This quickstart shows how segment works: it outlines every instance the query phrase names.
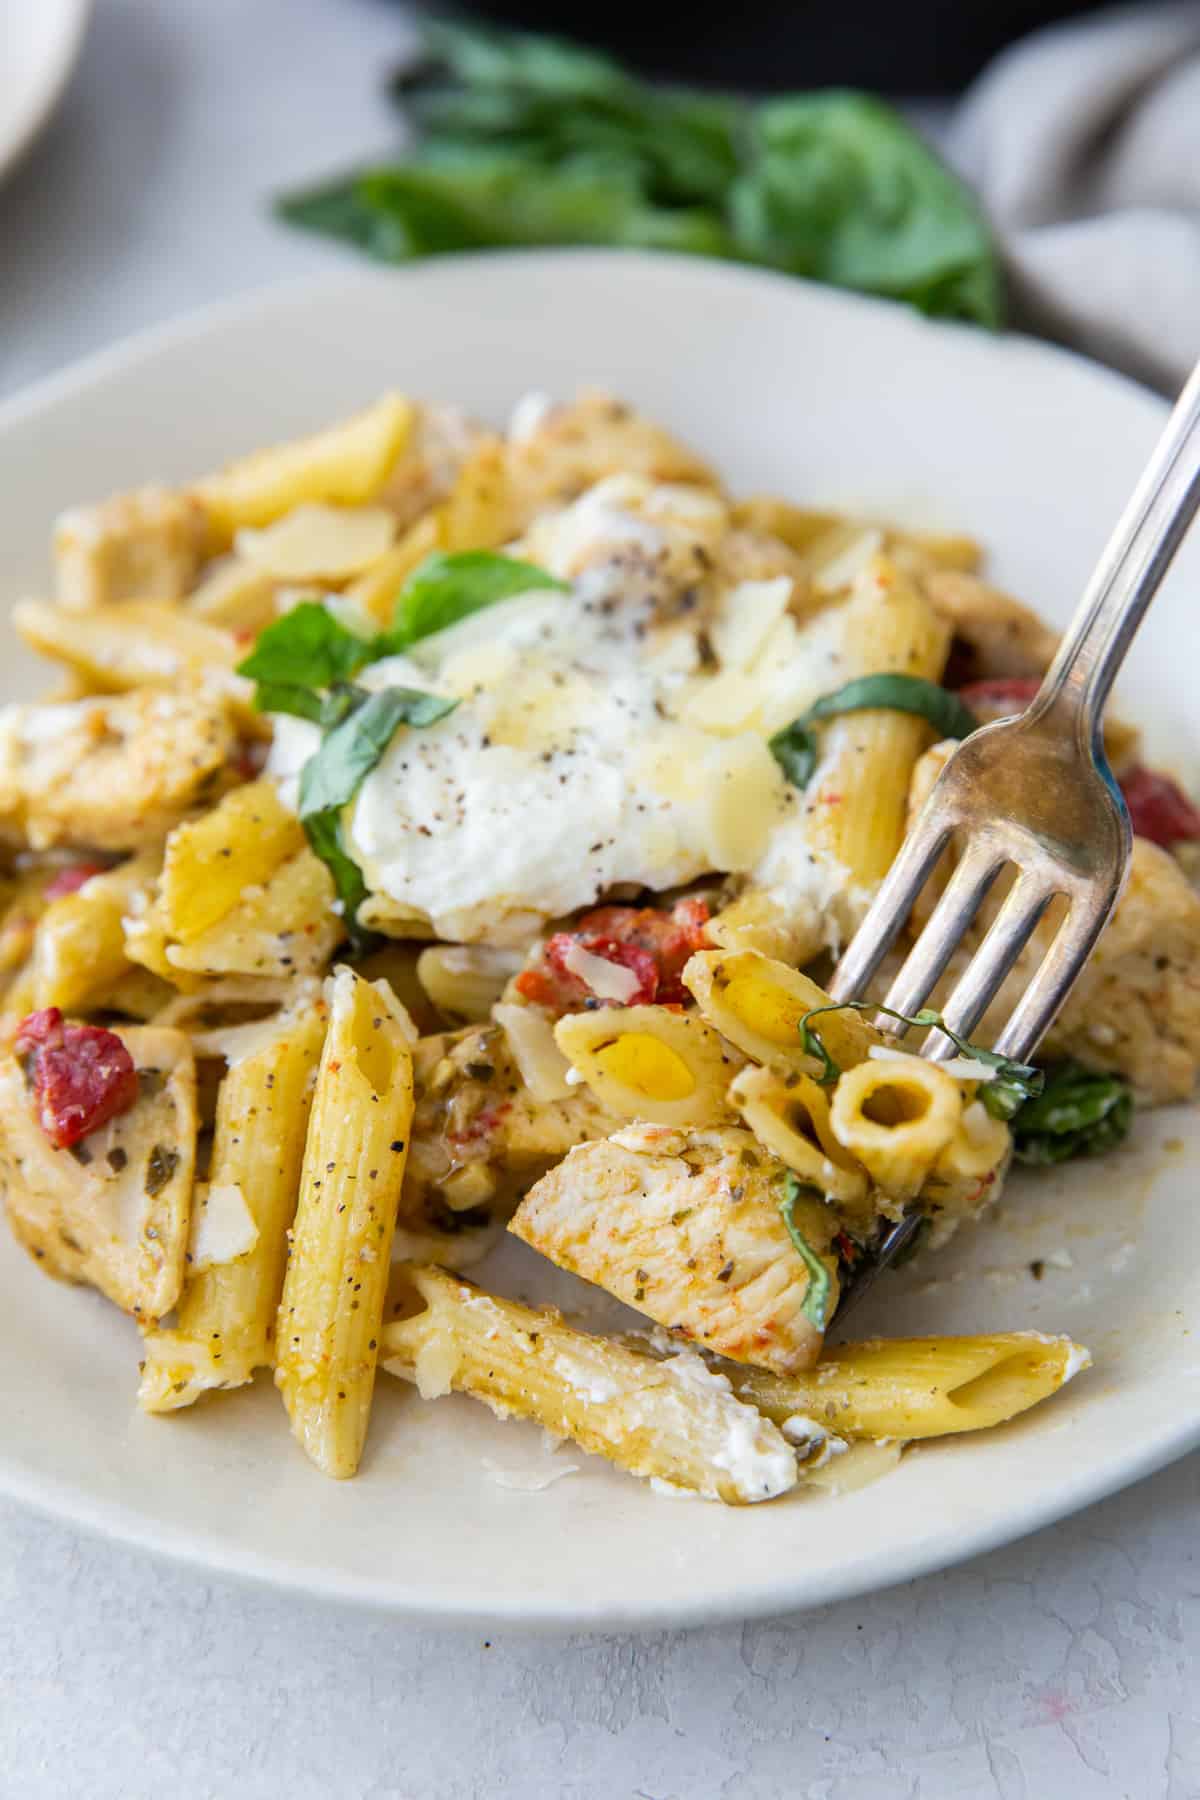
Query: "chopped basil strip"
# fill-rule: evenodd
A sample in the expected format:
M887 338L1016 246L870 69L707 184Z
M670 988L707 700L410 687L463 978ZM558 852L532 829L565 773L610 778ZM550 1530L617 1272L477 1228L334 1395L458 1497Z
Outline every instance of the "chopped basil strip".
M287 714L320 724L323 716L323 704L320 694L309 687L278 682L258 681L253 703L256 710L264 713Z
M567 591L569 585L535 564L485 551L470 551L456 554L434 553L425 558L406 578L397 601L392 629L385 638L390 651L398 651L454 624L476 612L517 595L541 589Z
M808 1271L808 1283L800 1309L817 1330L823 1332L827 1323L831 1284L830 1274L824 1262L809 1245L796 1225L794 1215L797 1200L806 1192L818 1193L815 1189L808 1189L793 1172L788 1172L783 1179L784 1194L779 1203L780 1213L794 1248Z
M994 1079L981 1085L978 1097L991 1115L1002 1120L1011 1119L1024 1104L1041 1093L1045 1082L1044 1073L1033 1065L1020 1063L978 1046L951 1030L938 1010L928 1007L909 1017L875 1001L830 1003L807 1012L798 1024L802 1050L822 1061L822 1070L816 1079L822 1086L836 1082L841 1071L810 1024L812 1019L826 1013L849 1009L861 1013L882 1013L909 1028L937 1028L943 1031L960 1053L996 1071Z
M360 871L345 847L340 813L379 761L400 724L418 727L429 726L452 711L458 701L406 688L390 688L368 695L358 689L334 688L326 703L330 716L338 718L300 774L300 817L313 849L331 869L350 935L357 936L357 911L367 891Z
M361 637L342 626L322 604L316 601L302 601L262 631L252 652L238 666L238 672L268 687L321 689L347 679L377 654L372 641ZM275 710L259 703L260 710Z
M768 746L790 783L803 789L811 778L817 762L817 745L811 726L835 717L865 710L895 710L925 719L942 737L963 738L975 731L979 723L957 695L929 680L902 673L879 673L858 678L816 701L808 710L770 739Z
M1127 1083L1117 1076L1091 1072L1071 1060L1047 1070L1044 1090L1021 1107L1013 1122L1015 1153L1020 1161L1035 1165L1052 1165L1080 1156L1099 1155L1118 1146L1129 1133L1133 1110L1132 1092Z

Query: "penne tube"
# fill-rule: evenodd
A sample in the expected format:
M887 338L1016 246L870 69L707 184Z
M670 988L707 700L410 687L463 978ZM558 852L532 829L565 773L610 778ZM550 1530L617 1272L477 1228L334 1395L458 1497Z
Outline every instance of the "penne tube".
M290 1229L295 1209L313 1086L326 1029L327 1007L310 996L304 1005L272 1022L268 1036L258 1024L259 1047L234 1062L219 1087L207 1203L211 1236L223 1222L214 1217L218 1203L224 1208L226 1237L236 1232L239 1212L255 1233L248 1249L231 1257L215 1256L206 1268L196 1269L198 1234L193 1230L189 1275L178 1307L175 1329L147 1332L139 1402L145 1411L164 1412L192 1405L206 1390L241 1386L273 1360L275 1327Z
M14 606L11 617L16 630L34 650L79 672L95 692L119 692L139 687L166 688L189 676L198 677L209 671L230 675L241 651L233 633L164 602L130 601L119 607L101 607L85 613L29 599Z
M901 1053L882 1060L864 1062L842 1074L834 1090L830 1113L832 1128L839 1143L863 1166L886 1195L903 1204L917 1196L935 1162L951 1142L961 1124L964 1105L963 1086L931 1062Z
M826 1349L818 1366L803 1374L785 1377L733 1364L721 1364L736 1392L794 1436L808 1423L841 1437L868 1437L913 1440L991 1428L1040 1403L1092 1362L1090 1353L1067 1337L1028 1331L990 1335L864 1341Z
M725 1095L730 1079L742 1062L739 1053L697 1015L671 1011L661 1006L640 1005L571 1013L560 1020L553 1035L560 1050L603 1106L616 1117L677 1126L714 1126L731 1121L734 1113Z
M804 973L752 949L732 952L697 951L684 967L682 980L696 1000L702 1015L718 1032L754 1060L814 1075L822 1074L821 1060L803 1050L799 1030L807 1014L834 1005L826 991ZM864 1061L872 1047L885 1041L862 1015L846 1008L823 1013L814 1026L831 1059L841 1069Z
M797 1071L780 1072L762 1067L742 1069L729 1088L729 1099L757 1139L809 1185L848 1214L861 1214L864 1222L872 1216L866 1172L837 1140L831 1124L829 1096L813 1078Z
M92 876L75 891L50 902L37 927L32 953L30 1005L40 1008L55 1006L72 1013L108 1000L110 991L133 967L127 955L123 920L137 898L150 893L161 861L158 853L147 851L112 869Z
M275 1376L299 1443L322 1472L339 1479L353 1475L360 1461L368 1424L394 1231L413 1117L412 1025L385 983L367 983L343 966L329 983L330 1021L321 1061L305 1149L299 1199L278 1315Z
M693 1351L660 1360L612 1340L587 1335L566 1324L557 1310L532 1308L482 1293L470 1283L435 1267L406 1265L425 1307L417 1315L383 1327L381 1357L386 1371L416 1385L427 1400L458 1390L485 1402L499 1417L528 1419L631 1472L678 1490L739 1505L769 1499L797 1485L796 1457L777 1427L735 1396L726 1377L714 1373Z

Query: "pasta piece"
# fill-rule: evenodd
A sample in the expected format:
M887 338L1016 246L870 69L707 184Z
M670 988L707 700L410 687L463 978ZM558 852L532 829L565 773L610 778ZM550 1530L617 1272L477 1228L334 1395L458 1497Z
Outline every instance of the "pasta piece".
M56 522L53 542L57 603L74 612L133 601L170 601L179 599L190 587L209 544L209 522L205 507L193 496L160 487L147 487L94 505L67 510Z
M273 781L262 779L229 792L213 810L176 828L167 840L161 883L161 919L168 935L181 943L191 943L231 912L241 900L246 889L268 881L285 860L305 847L304 831L295 815L282 806Z
M140 687L169 688L186 678L200 676L206 669L230 675L242 651L231 632L193 617L179 607L152 601L130 601L119 607L99 608L81 615L62 607L29 600L16 604L11 615L16 630L33 649L78 671L93 692L119 692Z
M275 1377L297 1438L310 1458L326 1475L345 1479L357 1470L366 1436L390 1266L391 1245L413 1117L411 1024L385 985L367 983L343 967L330 979L330 1024L322 1055L303 1162L300 1193L278 1315Z
M95 873L76 890L50 902L37 928L32 951L30 1008L56 1007L73 1013L98 1005L132 969L126 950L123 921L136 896L148 896L158 871L160 859L156 852L146 851L109 871Z
M816 1358L837 1297L837 1260L829 1251L838 1222L833 1212L810 1194L794 1196L794 1236L785 1224L780 1204L788 1194L785 1166L740 1128L688 1133L655 1126L635 1126L575 1149L528 1193L509 1226L512 1232L563 1268L594 1282L663 1325L731 1358L787 1371L809 1366ZM796 1237L808 1247L802 1256Z
M210 1215L219 1195L249 1219L255 1235L245 1250L233 1235L234 1255L212 1255L207 1267L197 1270L193 1258L173 1330L147 1332L139 1404L149 1412L169 1411L192 1404L207 1390L241 1386L273 1359L276 1318L300 1176L314 1078L325 1036L327 1009L322 1001L309 999L270 1022L258 1046L234 1061L219 1088L208 1197Z
M729 1098L759 1142L839 1209L864 1223L873 1215L867 1177L863 1169L838 1141L831 1126L829 1097L813 1078L796 1070L781 1072L768 1068L746 1068L739 1073L729 1088Z
M236 779L237 729L228 698L210 689L192 686L165 693L149 689L57 706L12 706L0 712L0 826L25 838L35 850L71 844L120 853L155 846L190 810L213 801Z
M145 1322L160 1317L176 1304L182 1284L188 1239L197 1123L194 1061L186 1035L168 1029L135 1025L117 1031L137 1070L138 1096L134 1106L87 1135L69 1151L54 1148L39 1121L21 1066L12 1054L0 1058L0 1180L13 1233L47 1273L64 1280L91 1284L124 1310Z
M1048 1337L1035 1331L991 1335L863 1341L827 1349L816 1368L801 1376L782 1377L760 1370L729 1366L727 1373L735 1391L782 1427L791 1439L830 1431L840 1437L871 1437L912 1440L991 1428L1041 1402L1092 1363L1090 1353L1067 1337Z
M204 506L217 547L227 547L238 529L264 527L301 504L316 503L345 506L366 505L379 493L405 449L414 424L414 408L404 396L391 392L363 411L312 436L253 453L229 465L225 470L196 484L194 492Z
M182 944L168 941L164 952L169 974L221 976L235 974L284 978L321 968L345 934L340 918L333 912L334 886L327 866L306 846L284 861L264 884L245 891L239 903L215 923Z
M961 1219L998 1199L1012 1156L1012 1136L1008 1125L992 1117L978 1098L965 1104L957 1130L935 1161L921 1192L921 1205L936 1219L931 1248L946 1240Z
M704 1018L722 1035L754 1060L811 1075L822 1074L821 1060L803 1050L799 1029L807 1014L833 1004L828 994L805 974L754 950L733 953L701 951L693 955L683 970L683 982L695 998ZM840 1069L865 1060L872 1046L883 1043L883 1038L861 1015L846 1009L826 1012L817 1023L821 1041Z
M923 720L897 711L879 708L833 718L823 730L820 760L805 795L806 839L809 849L847 872L847 884L832 902L843 938L853 934L876 887L891 866L904 835L910 779L917 759L932 737L931 729ZM949 632L917 587L884 558L873 558L854 584L845 612L846 652L844 679L880 673L903 673L935 682L941 677L949 642Z
M795 1487L798 1477L795 1455L777 1428L733 1395L729 1383L689 1351L660 1361L620 1343L573 1330L554 1309L535 1309L481 1293L475 1286L440 1269L413 1265L406 1270L426 1305L417 1315L383 1327L381 1354L386 1371L416 1385L427 1400L455 1390L482 1400L501 1418L526 1418L633 1473L703 1497L740 1505L770 1499Z
M383 507L347 508L306 502L260 530L242 529L235 538L238 555L280 582L334 582L351 578L378 561L391 547L395 532L394 516Z
M654 1005L638 1005L577 1012L560 1019L553 1034L563 1054L607 1110L616 1116L675 1126L714 1126L733 1121L733 1112L725 1095L730 1079L741 1063L739 1053L698 1016Z
M886 1195L902 1206L919 1193L933 1165L960 1131L965 1097L959 1083L933 1063L916 1056L898 1053L883 1060L862 1062L841 1075L833 1091L830 1118L835 1137L869 1173Z
M429 1002L448 1018L477 1024L490 1017L492 1008L501 998L509 979L520 970L524 959L520 952L481 945L438 945L421 951L416 963L417 978Z

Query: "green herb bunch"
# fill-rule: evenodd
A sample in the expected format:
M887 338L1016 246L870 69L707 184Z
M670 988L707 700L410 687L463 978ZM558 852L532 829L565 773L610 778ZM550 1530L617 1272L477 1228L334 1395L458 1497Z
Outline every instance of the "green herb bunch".
M393 92L417 138L405 155L279 200L278 211L290 223L341 238L381 261L396 263L446 252L508 246L597 245L690 252L765 266L845 288L904 301L928 314L997 327L1003 318L999 266L988 226L971 193L893 110L866 94L839 90L777 98L757 104L730 95L653 88L598 52L550 38L436 21L425 26L425 59L396 80Z

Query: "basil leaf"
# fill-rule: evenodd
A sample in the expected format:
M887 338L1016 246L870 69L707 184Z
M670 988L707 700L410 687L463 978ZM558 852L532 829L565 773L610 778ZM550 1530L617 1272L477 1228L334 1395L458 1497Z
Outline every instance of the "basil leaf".
M857 678L836 691L817 700L804 716L804 722L811 723L862 710L887 709L918 716L931 724L942 738L965 738L978 728L978 721L956 694L931 681L904 673L880 673Z
M309 688L296 685L259 681L253 699L254 710L265 713L290 714L318 724L322 721L323 704L319 695Z
M823 1332L827 1324L831 1284L830 1274L824 1262L806 1241L795 1222L794 1213L797 1201L806 1191L821 1197L816 1189L807 1187L790 1170L783 1178L783 1196L779 1203L779 1209L790 1238L808 1273L808 1282L800 1309L818 1331Z
M1002 319L998 262L986 221L971 194L897 113L867 95L835 91L787 97L754 106L732 95L665 89L642 82L610 58L559 39L440 21L426 29L426 57L392 83L417 146L395 160L284 199L278 209L288 222L338 238L385 262L453 251L502 245L576 243L658 247L733 258L904 301L927 313L969 319L994 328Z
M1043 1092L1022 1106L1013 1123L1015 1154L1020 1161L1035 1165L1053 1165L1077 1157L1106 1153L1124 1141L1132 1124L1133 1102L1130 1086L1117 1076L1091 1072L1071 1060L1048 1070Z
M317 601L302 601L262 631L252 652L238 666L237 672L269 686L323 688L347 679L376 654L372 642L346 629Z
M299 813L302 821L329 810L339 810L353 798L364 778L374 769L401 723L419 727L432 724L452 711L459 702L408 688L388 688L371 695L329 732L301 772Z
M811 778L817 764L817 746L814 734L799 719L768 738L768 748L790 783L803 791Z
M811 725L856 711L882 709L899 711L926 719L942 737L965 738L978 728L978 721L956 694L928 680L902 673L882 673L856 678L835 691L818 699L807 711L768 740L768 747L790 782L799 789L806 787L817 764L817 748Z
M331 870L349 934L360 946L364 938L357 925L357 912L368 891L361 872L346 848L342 826L342 809L353 798L365 776L377 765L399 725L428 726L452 711L458 702L407 688L389 688L370 695L355 687L335 687L325 703L325 722L336 721L301 772L299 813L311 846Z
M361 870L345 849L339 811L331 810L313 815L303 821L308 840L316 855L329 867L342 908L342 915L352 939L360 939L357 923L358 909L368 893Z
M567 591L570 586L537 565L486 551L470 551L451 554L435 552L424 559L406 578L396 604L393 626L386 638L387 648L398 651L477 612L516 595L540 589Z
M993 328L1000 324L1002 307L998 264L986 219L970 192L895 111L869 95L842 90L774 99L756 109L747 165L728 198L736 240L741 255L821 282L904 300L929 314L970 319Z
M944 1032L961 1054L996 1071L995 1079L980 1084L979 1098L989 1113L998 1119L1009 1120L1029 1101L1041 1094L1045 1081L1044 1073L1034 1065L1019 1062L978 1046L951 1030L938 1010L926 1007L911 1017L872 1000L829 1004L808 1011L800 1021L798 1028L802 1050L822 1060L823 1068L817 1079L822 1086L834 1083L842 1072L809 1022L824 1013L847 1010L863 1013L882 1013L909 1028L937 1028Z

